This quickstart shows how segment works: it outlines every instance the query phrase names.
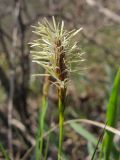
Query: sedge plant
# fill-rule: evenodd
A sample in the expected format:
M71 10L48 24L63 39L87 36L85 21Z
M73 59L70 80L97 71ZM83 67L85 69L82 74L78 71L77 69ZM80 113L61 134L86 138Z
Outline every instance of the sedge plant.
M73 31L67 31L64 26L64 21L61 22L61 24L56 22L54 17L52 17L52 23L51 23L45 18L42 23L38 22L38 26L34 26L35 31L33 31L37 36L38 38L31 43L32 50L31 51L32 57L32 61L39 65L45 69L45 74L38 74L36 75L41 75L48 76L51 84L55 85L56 89L57 89L58 99L59 123L59 141L58 156L58 160L61 160L62 154L63 131L64 116L66 95L67 93L68 84L70 80L70 76L72 72L77 72L78 74L81 69L80 65L81 63L80 62L85 60L82 57L83 54L78 46L77 42L75 40L76 35L82 30L82 28L71 30ZM43 130L43 125L41 129Z

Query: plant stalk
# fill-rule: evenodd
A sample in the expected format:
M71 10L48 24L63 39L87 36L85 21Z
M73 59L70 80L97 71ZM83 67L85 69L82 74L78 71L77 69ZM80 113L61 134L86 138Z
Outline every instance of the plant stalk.
M65 103L65 99L66 89L60 88L59 92L58 96L59 94L59 105L58 103L59 107L59 141L58 156L58 160L61 160L62 156L62 150L63 136L63 131L64 127L63 129L64 119L64 115Z
M43 152L43 141L44 127L45 117L48 104L48 100L47 100L49 85L50 85L49 81L49 77L47 75L44 80L43 89L42 103L39 116L39 125L37 134L36 147L36 160L42 160L43 154L42 156Z
M42 99L42 105L41 112L40 116L41 114L40 119L41 119L40 122L40 159L41 159L43 152L43 140L44 128L45 114L46 114L47 106L48 102L47 104L47 97L43 96Z

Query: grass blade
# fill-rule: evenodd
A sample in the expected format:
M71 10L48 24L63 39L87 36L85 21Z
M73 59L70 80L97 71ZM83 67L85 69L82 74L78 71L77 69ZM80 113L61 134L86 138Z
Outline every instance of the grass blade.
M100 143L103 138L105 131L106 124L99 138L96 146L93 154L91 160L93 160L97 151L98 147Z
M79 124L75 123L70 123L69 125L79 134L84 137L87 141L91 142L92 144L96 146L97 142L97 139L89 132Z
M118 97L118 93L120 86L120 67L115 78L112 91L108 104L107 108L106 121L108 126L114 127L116 126L117 114L118 107L117 103ZM108 131L106 131L105 136L103 141L103 145L102 146L104 154L104 158L105 160L109 160L110 159L110 155L113 143L113 135L114 137L113 133L112 133Z

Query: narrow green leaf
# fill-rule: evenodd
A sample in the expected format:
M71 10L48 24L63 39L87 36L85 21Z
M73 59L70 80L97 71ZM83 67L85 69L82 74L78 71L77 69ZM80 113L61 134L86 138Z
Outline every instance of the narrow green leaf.
M97 139L89 132L79 124L75 123L70 123L70 126L79 134L84 137L87 141L92 143L92 144L96 146L97 142Z
M116 127L117 114L118 108L117 101L118 103L118 92L120 88L120 67L115 78L112 91L108 104L107 109L106 121L108 126ZM105 160L109 160L110 159L110 155L113 144L113 138L114 134L108 131L107 130L104 138L102 147L103 149L104 154L104 158Z

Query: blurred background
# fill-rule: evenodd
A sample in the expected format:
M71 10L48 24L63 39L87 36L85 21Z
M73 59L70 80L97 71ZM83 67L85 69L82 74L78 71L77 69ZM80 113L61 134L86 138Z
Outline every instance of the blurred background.
M64 19L66 28L69 30L82 27L84 27L78 37L79 44L83 52L86 52L85 59L86 57L85 68L81 71L81 75L74 75L69 86L68 91L67 105L65 113L66 119L67 120L78 118L85 118L101 122L105 122L105 116L106 106L116 72L120 64L120 0L0 0L0 142L13 158L15 160L19 160L23 157L27 160L34 160L34 151L35 135L38 119L38 112L41 102L43 78L38 76L37 78L30 76L34 73L39 73L43 70L31 62L30 47L28 43L36 38L32 32L33 28L30 26L35 25L45 17L50 21L53 14L58 22ZM63 146L63 150L68 160L89 160L91 151L90 148L91 143L73 129L68 124L65 128L65 133ZM46 119L46 129L50 128L58 123L58 118L57 97L54 91L51 88L49 95L49 106ZM58 131L56 130L51 135L48 150L48 160L55 160L57 155L58 137ZM97 138L100 136L101 130L90 125L83 125L88 132ZM2 153L0 153L0 160L2 160Z

